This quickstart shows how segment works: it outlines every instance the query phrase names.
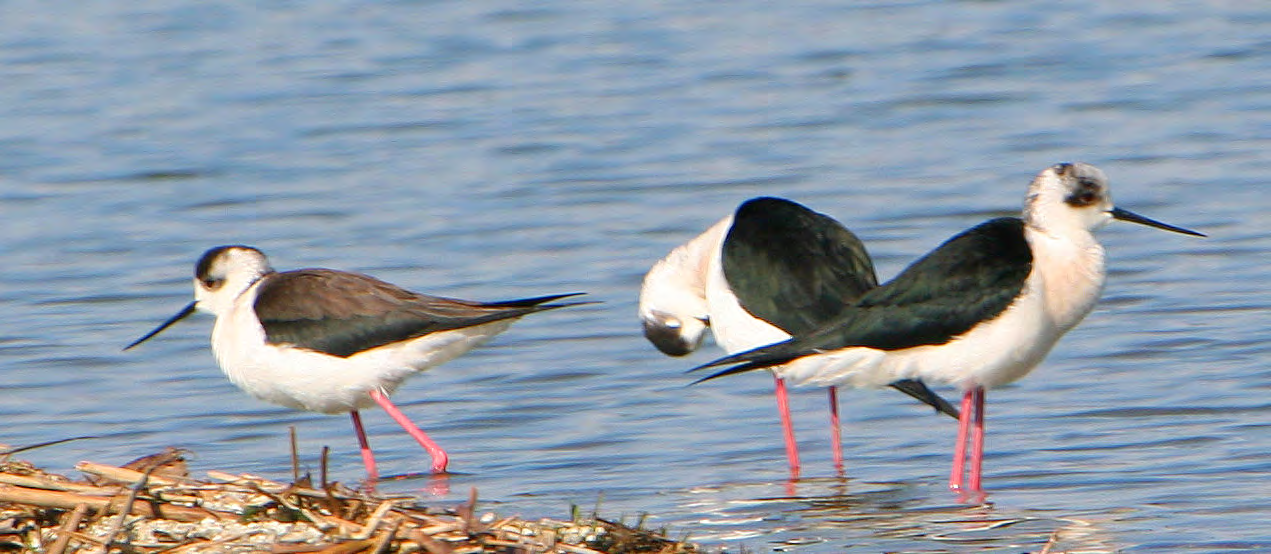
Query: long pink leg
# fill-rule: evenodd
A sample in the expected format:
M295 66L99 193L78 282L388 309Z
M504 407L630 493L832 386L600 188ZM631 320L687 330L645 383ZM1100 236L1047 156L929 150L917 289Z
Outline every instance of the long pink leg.
M837 394L837 387L832 386L828 388L828 395L831 425L831 438L834 464L837 472L842 475L844 471L842 450L841 431L838 407Z
M367 470L369 482L374 483L379 477L376 463L362 424L359 412L355 410L350 411L352 420L359 443L361 451L361 455Z
M981 484L983 451L985 431L985 391L983 387L977 387L972 390L974 394L974 426L971 432L971 456L968 488L969 492L983 492Z
M429 453L433 461L431 469L433 473L445 473L448 465L448 456L444 450L431 439L391 402L384 393L377 389L370 392L371 398L382 408L409 434Z
M790 468L791 478L797 479L800 472L800 462L789 406L788 397L784 380L774 374L776 393L778 408L782 423L786 452Z
M949 489L956 492L962 490L964 473L967 441L973 401L973 389L968 389L964 394L961 404L958 432L953 459L949 482Z

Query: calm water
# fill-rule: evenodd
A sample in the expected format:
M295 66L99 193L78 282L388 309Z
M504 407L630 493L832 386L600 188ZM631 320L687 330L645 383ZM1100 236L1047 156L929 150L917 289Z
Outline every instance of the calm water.
M966 552L1064 550L1129 552L1271 550L1271 362L1268 279L1271 152L1271 10L1256 2L1105 3L1101 2L731 2L597 3L477 1L369 3L321 1L298 3L5 3L0 21L0 368L0 443L25 444L82 434L102 437L29 452L26 458L64 472L80 459L119 463L173 444L195 450L194 466L288 478L287 427L296 425L309 468L323 445L332 445L335 478L355 482L363 473L347 418L291 412L250 399L224 380L209 354L206 316L127 354L119 349L188 302L191 264L210 245L247 242L267 251L278 268L322 266L361 270L420 291L488 300L581 290L604 303L527 318L487 347L411 381L396 398L453 456L452 494L427 498L423 481L389 485L437 504L457 503L472 485L500 513L563 518L572 502L614 517L650 512L652 523L729 550ZM785 195L841 219L867 241L885 279L956 231L1018 207L1030 176L1053 162L1087 160L1108 171L1121 206L1212 235L1202 240L1120 223L1103 231L1111 273L1104 300L1032 376L989 395L988 506L964 506L943 488L955 425L888 391L843 393L848 479L833 478L821 391L800 392L794 405L808 479L789 486L767 376L749 375L689 388L683 370L719 354L712 346L687 359L665 359L642 340L634 314L638 282L653 261L753 195ZM382 412L366 413L385 472L423 471L428 459Z

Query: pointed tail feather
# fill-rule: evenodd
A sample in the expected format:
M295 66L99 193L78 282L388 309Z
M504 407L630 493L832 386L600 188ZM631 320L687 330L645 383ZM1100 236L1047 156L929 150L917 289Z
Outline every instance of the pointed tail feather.
M786 341L726 356L690 369L685 373L691 373L710 368L739 364L743 364L747 367L744 371L780 365L805 356L816 353L816 351L792 350L788 348L792 341Z
M890 386L934 408L936 412L945 414L955 419L960 419L960 414L957 408L929 388L921 380L906 379L891 383Z
M753 353L753 350L729 355L694 367L686 371L686 373L693 373L701 370L710 368L737 364L750 361L747 356Z
M576 292L574 293L558 294L527 298L503 301L484 303L488 306L495 307L532 307L539 306L551 301L578 296L586 294L585 292ZM597 302L578 302L564 303L557 305L550 305L542 306L543 308L556 307L563 307L584 304L592 304Z
M722 370L705 377L693 381L690 385L694 385L706 381L729 375L746 372L754 370L767 368L777 364L769 364L757 362L750 362ZM694 371L708 366L701 366L689 371Z
M778 366L808 355L817 353L817 351L792 348L793 344L792 339L782 342L723 357L691 369L685 373L690 373L714 367L733 366L694 381L693 384L729 375Z
M794 349L791 340L723 357L687 370L690 373L714 367L731 366L694 381L690 384L696 384L725 376L778 366L802 357L819 353L815 350ZM934 408L936 412L945 414L958 420L960 416L959 410L925 385L922 381L914 379L906 379L891 383L890 386Z

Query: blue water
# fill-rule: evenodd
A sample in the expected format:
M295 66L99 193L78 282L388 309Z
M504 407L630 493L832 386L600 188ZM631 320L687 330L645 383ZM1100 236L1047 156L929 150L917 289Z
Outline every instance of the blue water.
M422 292L486 300L585 290L598 304L529 317L485 347L409 382L395 400L452 454L451 494L429 497L427 482L404 481L385 487L438 504L458 503L474 485L490 510L529 517L566 517L571 502L613 517L648 512L650 522L717 548L811 552L1122 551L1271 551L1271 360L1268 281L1271 150L1271 10L1260 3L942 2L316 2L300 3L6 3L0 21L0 323L0 442L17 445L86 434L101 437L22 453L40 465L66 473L81 459L117 464L172 444L194 450L193 467L290 477L287 428L296 426L306 466L315 471L321 446L331 445L333 478L355 483L363 473L347 418L292 412L248 398L222 377L207 348L210 319L198 318L127 354L119 350L189 301L192 263L207 247L229 243L256 244L282 269L321 266L363 271ZM1031 175L1054 162L1093 162L1109 173L1120 206L1211 235L1201 240L1122 223L1102 231L1111 273L1102 303L1031 376L989 395L988 506L963 505L943 488L955 426L889 391L843 392L847 480L833 477L822 392L808 389L793 399L807 479L788 485L768 377L756 374L690 387L683 371L720 353L711 345L688 359L665 359L642 339L634 313L639 280L652 262L753 195L787 196L842 220L867 242L885 279L955 232L991 216L1016 212ZM380 412L365 414L384 472L424 471L428 458Z

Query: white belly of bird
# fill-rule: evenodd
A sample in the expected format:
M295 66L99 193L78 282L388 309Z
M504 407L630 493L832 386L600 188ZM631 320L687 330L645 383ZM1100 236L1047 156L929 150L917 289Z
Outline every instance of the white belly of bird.
M842 385L878 387L902 379L915 378L930 382L949 383L965 389L974 386L995 387L1020 379L1041 363L1060 338L1091 311L1101 292L1104 281L1104 251L1088 233L1072 237L1054 237L1026 228L1026 236L1033 251L1035 262L1020 297L998 316L943 344L888 351L859 347L847 348L804 357L787 364L781 374L796 384L818 386Z
M1019 379L1033 369L1051 349L1062 333L1050 323L1041 308L1041 295L1030 292L1024 295L994 320L978 325L968 332L940 345L929 345L889 351L860 347L852 347L804 357L787 364L783 375L797 385L828 386L879 387L903 379L921 379L928 382L950 383L962 387L978 386L993 387Z
M343 358L289 345L266 344L264 331L251 309L235 309L217 319L212 335L213 350L219 365L230 381L249 394L265 401L296 409L326 413L341 413L374 405L368 393L377 389L390 394L407 378L421 371L453 359L507 329L514 320L509 319L466 328L429 334L419 338L383 346Z

